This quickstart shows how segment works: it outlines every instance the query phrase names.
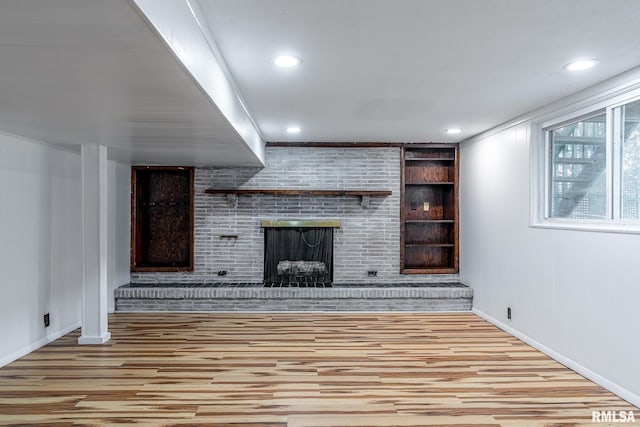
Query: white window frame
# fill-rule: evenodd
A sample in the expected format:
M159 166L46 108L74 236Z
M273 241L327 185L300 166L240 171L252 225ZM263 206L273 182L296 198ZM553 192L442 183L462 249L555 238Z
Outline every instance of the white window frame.
M629 103L640 100L640 88L586 105L576 105L568 106L553 116L547 115L531 123L530 130L531 168L531 214L530 227L620 233L640 234L640 220L624 220L620 218L621 202L620 192L621 186L620 166L621 162L621 139L619 133L620 127L613 125L622 123L617 108ZM607 202L606 219L583 219L553 218L549 217L550 207L550 194L551 164L549 157L550 142L548 136L548 130L602 113L605 112L607 129L606 142L607 157L606 170Z

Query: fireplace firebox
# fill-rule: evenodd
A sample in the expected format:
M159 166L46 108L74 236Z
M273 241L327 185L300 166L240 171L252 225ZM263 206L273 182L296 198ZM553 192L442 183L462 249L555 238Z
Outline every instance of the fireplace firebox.
M264 283L266 287L330 287L333 281L333 229L337 222L307 221L262 221L265 229L264 264Z

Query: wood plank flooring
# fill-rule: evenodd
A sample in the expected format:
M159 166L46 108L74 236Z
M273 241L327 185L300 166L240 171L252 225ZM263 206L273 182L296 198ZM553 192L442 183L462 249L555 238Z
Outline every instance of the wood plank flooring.
M0 370L0 424L67 426L108 425L190 425L266 427L481 426L598 426L591 422L592 410L632 411L640 422L640 410L470 313L450 314L280 314L153 313L147 314L115 314L110 317L111 342L102 346L77 346L78 330Z

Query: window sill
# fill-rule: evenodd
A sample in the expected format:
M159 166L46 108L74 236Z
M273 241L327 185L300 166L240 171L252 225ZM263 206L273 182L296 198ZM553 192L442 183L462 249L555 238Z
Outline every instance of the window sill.
M575 231L598 232L608 233L629 234L640 234L640 222L615 222L589 221L552 220L547 220L543 221L530 223L531 228L553 229Z

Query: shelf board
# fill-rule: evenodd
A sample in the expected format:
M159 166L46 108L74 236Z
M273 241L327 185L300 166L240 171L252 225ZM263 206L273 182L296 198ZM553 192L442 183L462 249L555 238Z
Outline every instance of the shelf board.
M427 185L454 185L454 182L448 181L441 181L437 182L435 181L431 181L429 182L405 182L405 185L415 186L422 185L422 186Z
M315 190L311 189L307 190L297 189L206 189L204 193L211 194L227 194L239 196L242 195L263 195L286 196L335 196L386 197L391 195L393 191L383 190Z
M407 267L401 270L401 274L455 274L459 272L456 268L450 266L446 266L442 266L422 267Z
M130 271L135 272L180 272L193 271L193 268L189 266L159 266L145 265L143 264L142 266L138 265Z
M455 161L455 158L451 157L428 157L422 158L415 157L411 158L405 158L405 161Z
M406 242L405 247L432 247L434 248L439 247L446 248L452 247L456 246L452 243L407 243Z
M410 220L405 220L405 223L452 223L456 222L452 219L432 220L416 220L408 219Z
M386 197L391 195L393 191L385 190L366 190L362 189L344 190L330 190L308 189L215 189L211 188L205 190L205 194L222 195L226 195L228 202L235 206L238 204L238 196L249 195L291 196L353 196L360 197L362 207L366 208L370 206L370 201L371 197Z
M189 206L189 202L144 202L140 204L143 207L182 207Z

